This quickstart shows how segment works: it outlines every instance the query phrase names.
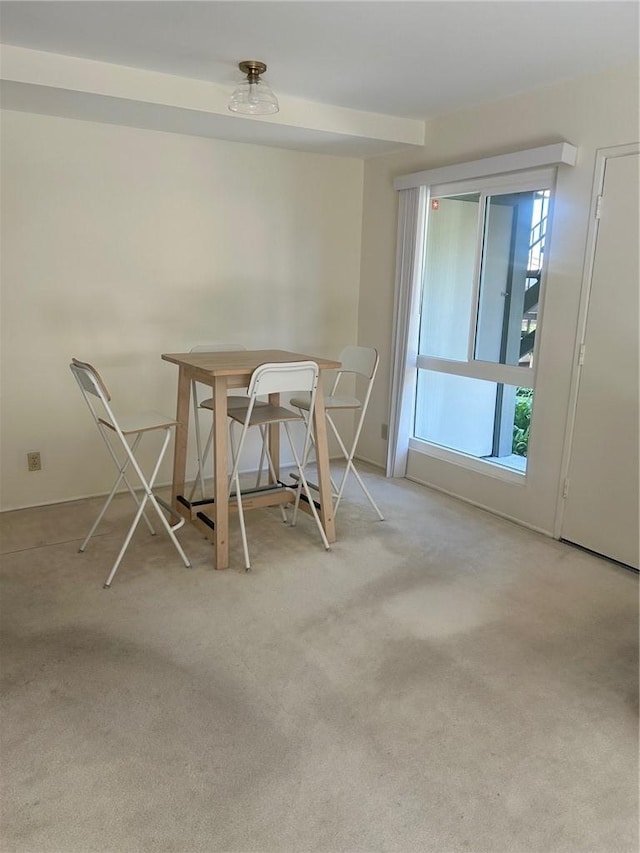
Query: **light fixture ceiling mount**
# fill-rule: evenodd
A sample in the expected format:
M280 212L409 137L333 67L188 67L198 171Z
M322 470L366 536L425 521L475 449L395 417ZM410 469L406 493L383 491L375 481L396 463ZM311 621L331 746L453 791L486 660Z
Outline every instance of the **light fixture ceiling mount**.
M279 105L276 97L268 85L260 78L267 68L266 63L256 60L246 60L239 63L239 70L246 75L246 80L239 84L232 95L229 104L229 111L250 115L269 115L279 112Z
M250 82L257 82L260 75L267 71L267 65L263 62L255 60L248 60L240 62L238 67L243 74L247 75Z

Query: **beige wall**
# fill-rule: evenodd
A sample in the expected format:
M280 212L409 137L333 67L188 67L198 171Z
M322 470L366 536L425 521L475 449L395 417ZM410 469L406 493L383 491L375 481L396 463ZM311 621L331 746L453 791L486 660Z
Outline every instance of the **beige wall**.
M547 532L552 533L570 389L594 169L597 148L635 142L638 138L638 69L635 65L434 120L427 125L427 144L422 151L367 160L365 170L359 333L359 343L379 346L382 364L360 446L362 456L383 465L387 447L380 437L380 426L388 420L390 359L392 333L397 197L392 180L398 175L565 140L579 147L578 164L573 168L561 167L558 175L555 219L549 263L537 389L533 415L529 468L526 486L510 485L442 461L424 457L410 469L410 475Z
M356 339L361 235L363 163L355 159L329 157L16 112L2 113L2 510L105 492L113 480L111 467L67 365L72 355L91 361L102 371L121 411L142 407L174 412L177 369L159 360L161 352L186 350L195 344L218 340L331 355ZM43 471L27 473L25 453L34 449L42 452ZM159 481L169 481L170 465L166 464Z

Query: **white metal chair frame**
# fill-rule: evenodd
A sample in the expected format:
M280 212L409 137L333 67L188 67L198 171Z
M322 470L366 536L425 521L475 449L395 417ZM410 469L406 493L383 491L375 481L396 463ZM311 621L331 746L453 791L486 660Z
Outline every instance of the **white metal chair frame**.
M349 473L353 474L380 520L385 519L363 481L353 461L370 398L379 363L379 357L375 347L349 346L344 348L339 357L342 366L337 372L330 392L324 399L326 419L346 461L346 467L338 488L333 479L331 480L335 499L333 510L335 516L342 498ZM361 410L350 449L347 449L331 415L331 411L348 410ZM366 391L363 400L353 396L338 395L339 384L346 375L359 375L367 379ZM297 408L307 421L313 408L307 397L293 397L290 404Z
M198 471L188 498L189 502L193 501L196 490L199 484L201 497L205 498L204 470L213 445L214 427L212 423L204 448L202 446L200 424L198 413L201 409L214 413L214 398L198 399L198 384L197 380L191 380L191 396L195 428L195 436ZM206 352L243 351L247 348L241 345L220 343L222 344L213 344L197 345L191 348L190 352ZM229 389L227 403L228 409L246 406L248 401L247 388ZM257 477L256 485L260 485L261 475L265 460L266 444L263 436L263 443ZM234 443L230 440L230 445L233 454ZM258 401L257 406L265 405Z
M319 372L317 364L312 361L266 363L260 366L253 372L248 389L249 401L244 409L237 408L228 410L229 418L242 425L240 436L235 450L233 470L229 482L229 496L235 494L239 516L246 570L250 570L250 563L239 473L242 451L249 428L258 425L263 435L263 442L270 424L283 424L298 473L298 482L295 490L295 501L291 524L295 527L300 500L303 489L318 528L325 549L329 550L329 544L304 473L302 460L307 457L310 445L313 420L284 407L265 404L257 408L258 396L291 392L308 392L313 409L317 388ZM305 427L302 453L298 455L290 430L290 422L300 421ZM270 456L267 452L272 478L277 480Z
M176 524L170 525L162 511L161 506L174 517L178 517L169 505L152 491L176 421L156 412L148 412L121 418L117 420L110 406L111 396L97 370L91 365L73 358L70 366L97 427L118 470L118 475L98 516L78 550L83 552L104 516L120 485L123 481L137 506L137 512L103 587L109 589L139 522L143 517L151 535L156 534L145 512L145 508L148 502L153 506L186 567L192 566L174 532L185 524L185 518L180 518ZM134 454L144 434L163 429L164 435L159 453L150 476L146 478ZM126 475L130 465L136 473L144 492L142 500L138 496ZM116 436L124 453L119 454L114 447ZM103 414L97 408L92 398L97 398L102 406ZM134 440L129 445L128 436Z

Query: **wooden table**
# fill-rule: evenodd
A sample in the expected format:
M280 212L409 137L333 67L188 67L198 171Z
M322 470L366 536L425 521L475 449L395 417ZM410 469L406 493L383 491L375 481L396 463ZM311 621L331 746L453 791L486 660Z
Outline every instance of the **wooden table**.
M229 564L229 510L235 508L235 497L230 500L227 467L227 389L246 387L255 368L266 362L315 361L321 370L340 368L340 362L314 356L279 350L226 351L163 354L162 359L179 366L176 420L178 424L175 439L172 496L172 506L180 514L196 525L215 545L215 569L226 569ZM211 386L214 405L214 434L213 447L214 485L212 498L191 503L184 497L191 386L191 380ZM314 422L318 479L319 513L328 541L333 543L336 539L333 512L326 425L323 394L317 392L313 416ZM278 482L247 496L243 493L243 505L245 509L291 501L291 492ZM279 427L275 425L270 430L269 444L275 470L279 476ZM278 395L270 395L269 402L278 405ZM301 500L300 509L311 511Z

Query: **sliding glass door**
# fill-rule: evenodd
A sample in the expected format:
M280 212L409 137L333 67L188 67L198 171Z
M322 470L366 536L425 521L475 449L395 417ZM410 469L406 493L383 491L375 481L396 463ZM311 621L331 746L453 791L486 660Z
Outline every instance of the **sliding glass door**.
M432 187L427 203L417 356L417 369L412 447L426 452L445 451L525 475L534 396L537 346L536 332L540 325L545 252L549 238L549 215L555 170L547 169L518 175Z

